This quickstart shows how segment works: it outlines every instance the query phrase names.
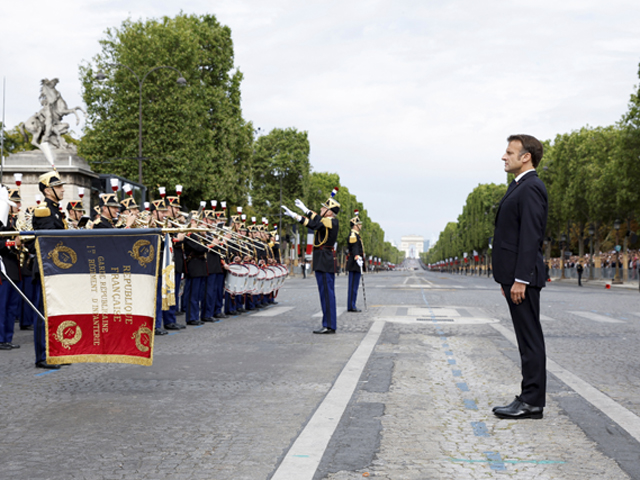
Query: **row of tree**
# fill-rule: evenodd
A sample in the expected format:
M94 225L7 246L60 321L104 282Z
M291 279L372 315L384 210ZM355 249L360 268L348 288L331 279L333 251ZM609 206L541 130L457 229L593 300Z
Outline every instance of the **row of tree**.
M547 188L549 199L549 212L545 244L547 258L571 253L581 255L586 253L612 250L618 244L624 253L629 248L638 248L638 220L640 216L640 116L640 90L631 95L627 111L615 125L604 127L584 127L570 133L556 135L555 139L544 142L545 152L537 171ZM450 222L440 234L438 241L422 258L427 264L451 258L461 259L472 252L489 253L497 205L506 191L507 185L481 184L470 193L457 222Z
M303 199L310 208L317 211L335 186L339 188L338 200L341 204L339 245L343 250L347 244L349 220L357 208L363 223L363 238L367 254L391 261L399 259L400 253L384 239L384 232L378 224L372 221L362 203L342 185L338 174L313 172L309 160L310 147L307 134L294 128L277 129L264 135L242 116L241 101L242 72L234 66L234 55L230 29L220 24L213 15L181 15L177 17L135 21L127 20L118 28L108 29L100 42L101 50L91 61L80 66L80 75L88 116L82 138L76 142L79 152L98 173L112 173L135 180L139 177L138 166L142 162L142 178L152 198L157 195L156 186L183 185L182 202L189 206L197 206L201 199L226 200L231 210L242 205L249 216L268 216L270 221L280 220L280 204L292 206L296 198ZM5 147L6 153L34 148L15 130L7 132ZM293 231L291 220L283 217L284 235ZM143 150L139 155L139 122L143 122ZM304 244L307 235L301 235Z

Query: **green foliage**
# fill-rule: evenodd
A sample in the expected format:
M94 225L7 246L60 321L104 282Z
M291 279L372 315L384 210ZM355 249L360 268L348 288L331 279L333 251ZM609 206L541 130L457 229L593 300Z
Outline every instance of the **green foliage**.
M29 140L25 139L17 127L10 130L4 130L4 150L2 154L7 157L9 154L24 151L34 150L36 147L31 144ZM2 128L2 124L0 121L0 128ZM67 139L68 135L63 137Z
M299 132L294 128L274 129L267 135L259 137L254 144L254 148L252 172L252 203L255 208L270 215L279 217L280 205L293 205L296 198L304 199L309 185L310 166L309 159L310 149L307 132Z
M118 28L107 29L105 38L100 41L102 51L94 57L93 63L81 66L80 73L88 115L87 124L79 151L97 171L115 173L131 179L138 179L138 119L140 93L139 81L143 82L141 93L143 125L143 179L146 186L165 185L169 189L176 183L184 185L183 201L195 205L201 198L224 199L235 205L245 203L248 189L253 138L253 126L242 118L240 104L241 71L233 69L233 47L230 29L220 24L213 15L181 15L137 22L127 20ZM169 68L153 69L159 66L173 67L180 71L189 85L183 86L176 84L180 74ZM101 82L95 79L98 71L104 72L108 78Z

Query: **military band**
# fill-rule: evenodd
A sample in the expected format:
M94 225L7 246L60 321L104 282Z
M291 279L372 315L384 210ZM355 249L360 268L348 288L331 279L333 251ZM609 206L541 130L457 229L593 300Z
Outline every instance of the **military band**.
M166 248L172 251L175 304L163 306L163 276L158 274L155 335L160 336L186 327L177 322L177 313L184 311L187 325L198 326L276 303L277 290L286 276L286 268L281 266L277 226L270 233L268 220L264 216L259 224L253 216L250 226L240 206L227 227L226 203L211 201L209 209L203 201L199 210L186 213L180 203L181 186L176 186L176 194L168 197L163 186L159 190L161 198L145 204L144 210L137 204L130 186L124 185L124 198L119 201L115 181L113 191L100 194L98 206L87 217L81 198L68 201L64 210L61 204L65 183L57 171L39 176L39 189L42 195L35 206L30 206L22 216L18 216L21 204L19 188L7 190L7 198L0 204L8 207L6 222L0 209L0 230L15 232L37 230L139 228L162 228L173 229L169 236L162 238L160 256ZM35 364L38 368L59 369L60 365L49 364L46 360L46 338L42 287L33 239L23 243L18 234L0 239L0 252L7 274L38 310L32 310L7 280L0 283L0 350L11 350L20 347L13 342L14 325L19 318L21 329L34 330ZM238 279L229 265L251 267L253 286L230 288L227 283ZM270 270L270 281L258 281L256 272ZM5 274L0 274L0 280L5 280Z

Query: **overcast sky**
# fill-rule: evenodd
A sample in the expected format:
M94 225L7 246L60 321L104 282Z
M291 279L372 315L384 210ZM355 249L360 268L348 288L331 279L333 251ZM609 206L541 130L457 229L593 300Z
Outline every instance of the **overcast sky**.
M106 28L120 25L124 19L156 18L180 13L213 14L232 30L237 67L243 72L242 96L243 116L264 130L292 127L309 132L313 170L336 172L386 232L386 239L399 242L402 235L417 234L433 240L448 222L457 218L470 191L479 183L505 182L501 158L509 133L529 133L543 140L585 126L609 125L619 120L637 81L640 56L640 2L621 0L450 1L444 0L316 1L270 0L194 1L84 0L3 2L0 6L0 77L6 78L6 124L11 128L37 111L40 79L59 77L58 89L70 106L82 105L78 65L95 57Z

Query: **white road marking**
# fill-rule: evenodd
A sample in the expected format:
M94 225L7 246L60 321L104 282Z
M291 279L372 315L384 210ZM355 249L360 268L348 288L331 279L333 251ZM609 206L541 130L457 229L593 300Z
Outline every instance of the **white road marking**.
M632 412L615 401L588 383L562 367L554 361L547 357L547 369L586 400L616 423L638 441L640 441L640 418ZM514 332L502 325L492 324L491 326L499 332L513 344L517 347L517 341Z
M267 309L258 311L258 312L252 314L251 316L267 317L271 317L279 315L293 309L294 307L275 306L277 307L271 307Z
M272 480L312 480L329 442L350 400L357 385L363 370L382 332L385 322L380 320L376 320L342 371L335 383L285 456L282 462L272 477Z
M585 318L591 320L604 323L625 323L624 321L616 319L595 313L591 312L581 311L569 311L568 313Z
M346 311L346 307L337 307L337 309L336 316L339 317ZM321 311L311 316L314 317L322 317L322 311Z

